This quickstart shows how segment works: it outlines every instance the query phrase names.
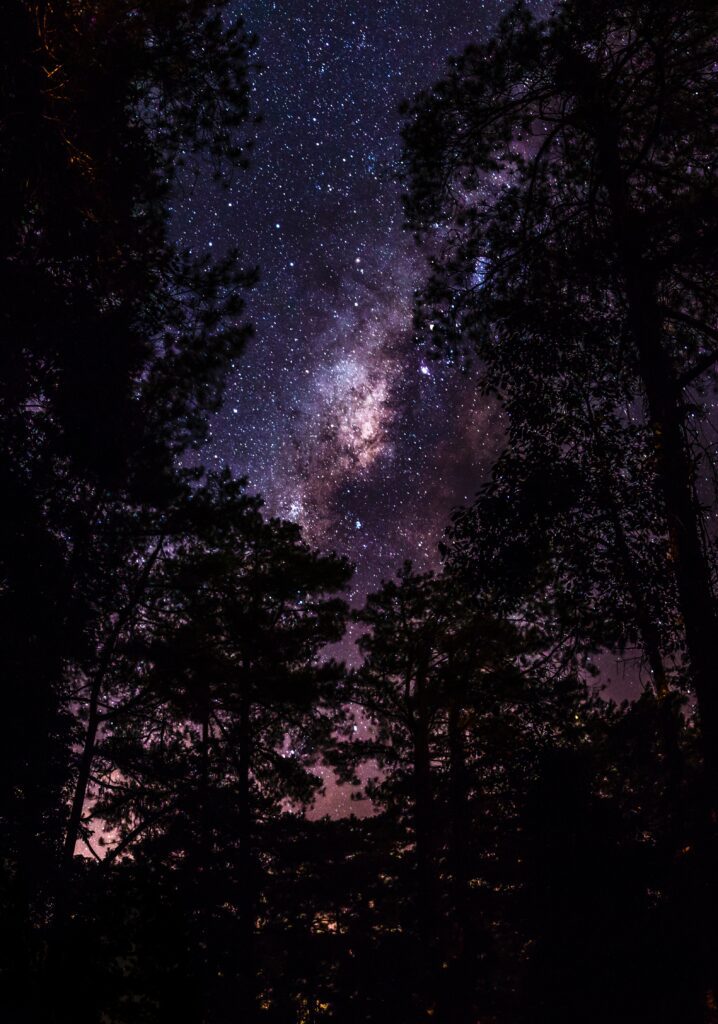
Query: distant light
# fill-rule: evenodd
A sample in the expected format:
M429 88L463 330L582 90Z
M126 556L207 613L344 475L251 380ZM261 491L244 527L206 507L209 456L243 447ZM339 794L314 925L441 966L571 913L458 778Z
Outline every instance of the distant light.
M355 528L357 529L361 529L362 527L362 523L358 518L355 522Z
M424 375L426 376L430 375L430 370L428 366L424 365L423 364L420 368L420 372Z

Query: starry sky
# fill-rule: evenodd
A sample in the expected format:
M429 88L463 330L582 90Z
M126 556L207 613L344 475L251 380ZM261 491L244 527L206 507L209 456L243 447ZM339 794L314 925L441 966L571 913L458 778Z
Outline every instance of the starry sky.
M248 298L248 313L256 334L230 375L224 407L213 421L210 441L201 458L210 467L228 466L264 497L270 513L297 521L312 544L348 555L357 567L350 600L357 606L409 557L418 569L439 568L438 545L453 507L472 501L504 441L500 411L479 394L475 382L452 365L430 360L414 345L411 317L413 293L425 276L424 259L404 229L400 187L396 179L401 151L399 103L440 79L447 59L473 41L485 40L511 0L248 0L235 8L258 37L253 110L261 115L250 171L238 173L228 191L213 185L211 173L196 175L174 204L178 242L198 253L240 248L246 266L259 266L262 280ZM348 787L337 787L322 769L328 790L311 815L371 812L351 802ZM636 670L611 660L606 677L620 697L636 688ZM351 630L338 653L352 663L356 656ZM540 15L549 4L537 0L532 7Z
M181 201L178 217L180 241L195 251L219 252L238 244L248 265L259 265L262 281L249 297L249 315L257 333L230 377L225 406L213 423L211 441L202 456L208 465L228 465L266 499L269 512L298 521L313 544L347 554L357 566L351 599L358 602L409 557L419 569L437 565L436 547L453 506L471 501L501 440L500 416L456 368L426 359L413 343L411 321L412 294L423 278L423 259L402 227L403 216L396 174L401 148L399 102L440 77L447 57L486 35L509 4L503 0L364 0L249 0L238 9L259 40L256 57L263 69L255 78L254 109L263 116L250 171L239 174L226 192L201 175Z

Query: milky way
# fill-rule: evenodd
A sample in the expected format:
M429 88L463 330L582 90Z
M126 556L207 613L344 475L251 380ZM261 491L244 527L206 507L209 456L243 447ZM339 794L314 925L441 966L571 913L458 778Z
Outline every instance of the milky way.
M248 300L256 335L230 376L225 406L212 425L211 441L201 456L209 466L228 465L265 497L269 512L298 521L314 545L347 554L357 566L351 597L357 605L408 557L420 569L438 567L437 545L454 506L472 501L503 441L501 416L456 367L431 360L414 345L411 318L413 293L426 274L423 258L405 231L397 175L401 150L399 103L441 78L447 57L486 37L509 5L505 0L463 0L380 0L376 3L251 1L239 7L249 29L259 36L253 107L262 117L250 171L238 174L227 192L213 186L211 173L198 173L193 188L177 198L175 213L179 242L202 254L239 246L246 266L260 266L261 281ZM347 789L331 785L314 813L343 813L352 808ZM351 633L338 653L352 661L356 655ZM636 671L618 688L623 695L635 686ZM547 4L532 5L539 15Z
M453 505L472 499L502 434L494 412L455 368L427 359L413 344L411 326L412 293L423 277L422 259L402 227L401 191L395 181L400 149L398 103L439 78L449 55L486 36L507 3L441 2L258 2L241 6L247 26L259 36L254 107L263 117L250 171L237 176L228 192L214 188L207 174L182 201L178 214L181 241L197 252L239 246L247 265L259 265L262 279L248 303L257 334L230 377L225 407L214 423L205 462L228 465L265 496L269 511L299 521L313 543L348 554L357 566L352 598L358 601L409 556L420 567L436 564L436 546Z

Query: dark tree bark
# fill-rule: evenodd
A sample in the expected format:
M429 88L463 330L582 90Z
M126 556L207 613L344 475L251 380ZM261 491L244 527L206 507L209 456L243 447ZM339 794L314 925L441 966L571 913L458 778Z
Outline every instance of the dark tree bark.
M240 971L242 978L242 1019L250 1022L257 1018L257 982L255 948L256 888L257 881L253 851L253 817L251 799L251 765L252 761L251 704L249 697L244 693L240 700L239 723L238 794L240 803L239 816L239 851L240 905Z
M616 239L628 310L628 318L638 358L638 368L643 386L654 440L656 470L663 495L691 673L700 711L709 812L714 822L718 805L718 682L716 678L714 645L718 624L708 562L702 540L700 513L695 494L694 466L685 437L686 411L677 374L663 344L664 321L660 310L655 281L641 244L640 226L632 211L619 154L616 128L599 123L596 134L603 176L610 199Z
M461 702L458 692L458 680L451 680L447 723L449 756L450 854L452 873L452 889L454 944L449 977L445 986L445 1018L453 1024L469 1024L472 1018L470 997L471 987L469 976L472 935L472 923L469 916L468 886L469 872L468 868L469 812Z
M436 869L430 740L430 712L428 700L426 655L422 653L416 670L412 722L415 851L417 876L416 883L417 916L422 953L422 976L419 987L420 1014L430 1016L437 998L438 978L438 905L436 879Z

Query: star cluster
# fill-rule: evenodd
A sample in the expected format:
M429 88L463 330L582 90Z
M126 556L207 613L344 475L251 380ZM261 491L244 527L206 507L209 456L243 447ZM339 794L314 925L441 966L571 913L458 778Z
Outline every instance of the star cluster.
M473 40L485 38L507 2L384 0L374 3L292 0L250 0L240 8L247 24L259 37L254 106L262 114L251 170L237 176L227 191L214 186L209 175L199 177L178 211L180 242L197 251L239 247L247 264L260 266L261 280L248 305L257 334L231 376L224 408L214 421L205 462L229 465L265 497L270 512L299 521L313 543L347 553L357 565L353 597L357 602L408 557L421 568L436 564L436 547L453 505L471 500L501 435L496 413L455 368L427 359L413 344L411 321L412 293L424 274L422 259L405 231L396 173L400 152L398 104L441 75L445 59Z

